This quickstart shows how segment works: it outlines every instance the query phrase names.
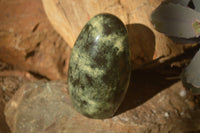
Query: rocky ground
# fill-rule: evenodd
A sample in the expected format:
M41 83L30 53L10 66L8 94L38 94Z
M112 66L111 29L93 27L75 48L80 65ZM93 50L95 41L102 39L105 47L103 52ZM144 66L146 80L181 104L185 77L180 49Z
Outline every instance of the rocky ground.
M123 103L114 117L109 119L101 120L90 119L83 116L76 112L71 105L70 98L67 91L67 85L65 80L53 81L49 81L48 79L35 76L28 72L16 70L15 68L1 61L0 84L0 103L1 101L0 119L1 125L0 132L5 133L10 133L11 131L14 133L38 132L51 133L57 132L72 133L76 132L103 133L109 133L111 132L116 133L161 132L188 132L200 130L199 124L200 120L200 108L199 97L191 95L181 84L179 77L182 67L170 67L168 63L160 64L160 65L133 71L132 74L128 92ZM181 61L183 60L177 60L176 63Z
M146 133L180 133L200 132L200 100L199 96L192 96L182 85L180 79L180 75L184 67L186 66L200 46L196 45L190 48L185 47L185 52L162 62L155 60L132 71L131 79L128 91L126 96L116 115L109 119L99 120L86 118L75 111L71 105L70 98L68 94L66 80L67 82L67 75L68 63L71 49L68 45L53 28L50 24L45 14L40 0L31 1L29 0L10 0L8 1L2 0L0 6L0 85L0 133L54 133Z

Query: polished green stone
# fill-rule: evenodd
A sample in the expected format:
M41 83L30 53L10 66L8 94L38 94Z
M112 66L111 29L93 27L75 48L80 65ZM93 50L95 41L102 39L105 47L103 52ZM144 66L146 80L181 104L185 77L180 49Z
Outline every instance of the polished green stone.
M76 41L70 57L68 76L68 85L69 91L74 108L79 112L84 115L88 117L95 118L108 118L113 116L121 103L126 93L128 87L130 76L131 71L129 46L128 41L128 36L126 28L122 22L116 17L110 14L99 14L91 19L84 27L81 32Z

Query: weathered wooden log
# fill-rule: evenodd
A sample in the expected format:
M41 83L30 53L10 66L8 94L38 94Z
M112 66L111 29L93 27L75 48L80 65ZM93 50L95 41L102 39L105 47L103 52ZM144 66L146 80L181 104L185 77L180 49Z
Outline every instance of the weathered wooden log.
M156 31L153 26L150 20L150 16L152 12L163 0L145 0L141 1L135 0L112 0L108 1L104 0L78 0L74 1L60 0L43 0L43 4L47 15L50 21L54 27L57 31L65 40L70 46L72 48L76 39L84 25L85 25L90 18L97 14L102 13L110 13L120 18L126 26L129 32L129 41L131 49L132 59L133 64L135 69L136 68L155 59L162 57L167 57L162 59L167 59L175 56L184 52L185 45L177 45L174 43L167 37L163 34Z

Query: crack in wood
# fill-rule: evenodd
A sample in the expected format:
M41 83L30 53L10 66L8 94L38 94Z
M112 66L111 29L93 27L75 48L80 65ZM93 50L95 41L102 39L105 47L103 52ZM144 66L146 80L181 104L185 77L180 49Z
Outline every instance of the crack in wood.
M37 23L32 30L32 32L35 32L38 28L40 24L41 23Z
M40 45L41 45L41 42L38 42L35 46L35 48L29 52L28 51L25 57L25 61L26 60L29 58L34 56L38 50Z

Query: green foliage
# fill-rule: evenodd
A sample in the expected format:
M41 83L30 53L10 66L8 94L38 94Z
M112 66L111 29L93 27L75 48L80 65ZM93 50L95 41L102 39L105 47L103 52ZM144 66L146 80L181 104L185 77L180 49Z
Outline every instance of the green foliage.
M151 20L156 30L165 34L170 37L173 41L184 43L193 42L200 42L200 0L168 0L164 2L152 13L151 18ZM184 87L191 91L192 93L196 95L200 95L200 49L193 58L189 65L186 67L182 74L182 80Z
M198 38L200 34L200 11L200 0L168 0L164 2L152 13L151 18L151 20L154 25L155 29L159 31L160 32L164 33L168 36L172 37L189 39Z
M199 36L200 32L200 22L197 21L192 24L194 31L195 29L196 34L198 34Z
M185 88L189 89L192 93L198 95L196 94L200 94L200 49L195 55L188 66L185 69L182 74L182 80L183 84L185 87Z

